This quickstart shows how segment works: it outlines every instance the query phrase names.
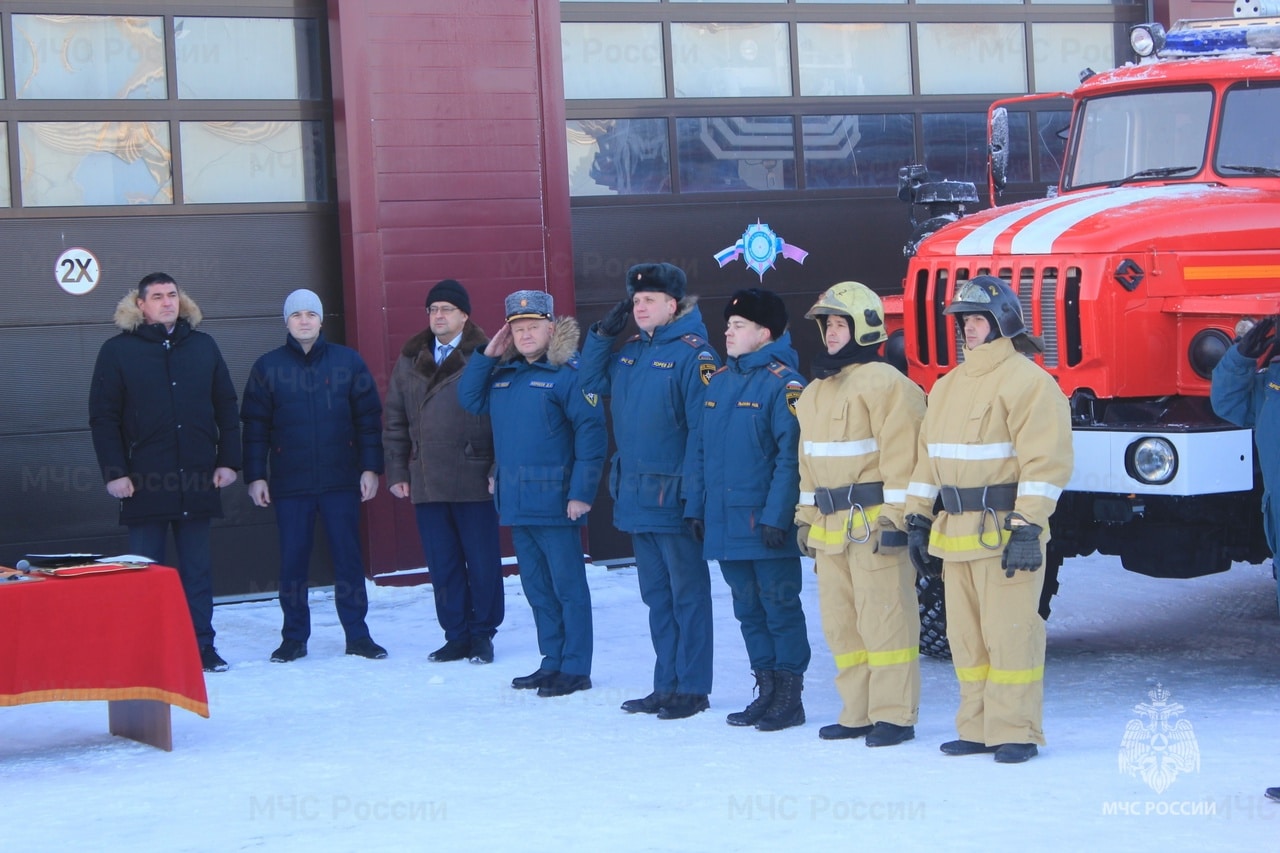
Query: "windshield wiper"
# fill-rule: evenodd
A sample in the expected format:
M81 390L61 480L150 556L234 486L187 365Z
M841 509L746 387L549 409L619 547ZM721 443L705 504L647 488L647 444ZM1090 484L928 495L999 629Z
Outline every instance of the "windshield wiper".
M1229 164L1219 166L1219 170L1230 170L1255 175L1276 176L1280 176L1280 168L1251 165L1241 165Z
M1180 166L1153 168L1141 170L1113 183L1109 184L1110 187L1118 187L1136 180L1167 177L1181 173L1198 170L1200 166L1192 165L1190 166Z

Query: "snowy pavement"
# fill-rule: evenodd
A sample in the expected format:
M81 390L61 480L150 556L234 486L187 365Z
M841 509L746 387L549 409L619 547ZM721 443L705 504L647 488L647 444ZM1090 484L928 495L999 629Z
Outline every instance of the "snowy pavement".
M713 565L716 618L716 679L711 711L679 722L623 714L617 705L650 690L652 654L633 569L589 568L596 632L593 690L551 700L508 684L538 666L531 616L516 579L507 580L507 620L496 638L495 664L429 663L425 656L441 643L428 588L372 588L369 625L391 656L380 662L347 657L329 593L314 593L310 657L288 665L267 662L280 628L275 601L217 607L218 648L233 668L207 677L211 719L175 709L172 754L108 735L105 703L58 703L1 709L0 772L11 805L0 829L0 850L390 851L395 850L661 851L782 850L1026 851L1030 850L1280 850L1280 804L1263 799L1264 787L1280 785L1280 620L1269 566L1237 565L1230 573L1187 581L1152 579L1124 572L1112 557L1068 560L1049 626L1045 730L1049 745L1027 765L998 766L987 756L945 758L936 747L952 737L957 691L949 663L924 658L921 716L916 741L873 751L858 741L820 742L816 731L839 713L831 659L823 641L812 574L804 593L814 655L804 695L809 724L774 734L727 726L723 716L750 701L752 681L726 587ZM1162 777L1120 770L1141 758L1124 735L1136 720L1140 753L1151 756L1153 708L1188 723L1174 739L1198 760ZM39 637L12 638L10 654ZM1148 697L1158 682L1169 697Z

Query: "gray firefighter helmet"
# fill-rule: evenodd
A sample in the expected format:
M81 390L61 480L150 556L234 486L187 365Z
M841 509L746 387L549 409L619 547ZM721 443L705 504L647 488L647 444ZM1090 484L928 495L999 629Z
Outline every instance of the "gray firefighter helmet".
M962 283L957 287L952 301L943 312L948 315L961 315L973 313L983 313L989 315L994 322L994 329L1001 337L1012 338L1028 332L1017 296L1008 284L995 276L983 275Z

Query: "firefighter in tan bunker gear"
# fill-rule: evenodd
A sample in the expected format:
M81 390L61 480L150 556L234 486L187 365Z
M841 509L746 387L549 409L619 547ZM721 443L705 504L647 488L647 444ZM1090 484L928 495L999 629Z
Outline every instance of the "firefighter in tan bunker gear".
M907 554L904 509L907 484L915 466L918 433L925 410L924 392L898 370L882 360L878 350L887 337L881 300L872 290L857 282L842 282L827 290L805 317L817 320L827 350L814 359L814 381L804 389L796 407L801 429L800 466L801 494L796 513L801 548L815 559L823 631L837 667L836 686L844 705L837 723L822 727L818 736L828 740L865 737L866 746L891 746L913 738L920 697L919 640L920 624L914 584L915 572Z
M998 277L980 276L961 284L945 313L958 316L965 338L964 361L934 386L920 435L917 464L908 489L906 509L911 560L922 573L935 574L939 557L945 588L947 633L960 690L960 707L955 720L960 739L941 745L945 755L992 753L999 763L1020 763L1033 757L1044 742L1042 730L1045 629L1038 611L1050 515L1073 470L1073 454L1068 401L1051 376L1022 354L1043 353L1043 342L1028 333L1015 292ZM937 500L943 508L930 523Z

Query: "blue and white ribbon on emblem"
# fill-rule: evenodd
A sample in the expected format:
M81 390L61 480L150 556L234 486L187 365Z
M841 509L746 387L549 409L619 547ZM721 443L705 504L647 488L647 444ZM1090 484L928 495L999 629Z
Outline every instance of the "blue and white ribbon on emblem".
M742 237L734 244L717 253L714 257L721 268L741 256L749 268L756 272L761 281L766 270L774 268L777 256L781 255L802 264L809 253L796 246L788 244L771 229L769 225L761 223L758 218L757 223L748 226Z

